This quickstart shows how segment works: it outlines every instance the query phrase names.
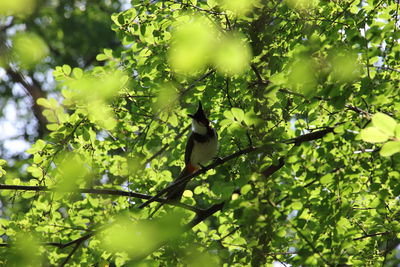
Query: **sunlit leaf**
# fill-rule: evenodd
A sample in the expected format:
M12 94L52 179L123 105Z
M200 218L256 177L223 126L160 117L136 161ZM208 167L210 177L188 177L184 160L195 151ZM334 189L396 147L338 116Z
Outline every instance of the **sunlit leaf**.
M155 103L155 107L157 110L164 111L168 111L172 109L176 103L176 99L177 100L179 95L177 90L173 85L168 83L169 84L164 84L159 87L159 92L157 98L157 102Z
M399 122L396 126L395 131L395 135L398 140L400 140L400 124Z
M240 122L243 121L244 117L244 111L242 109L238 108L232 108L231 111L235 119Z
M393 136L395 135L395 131L397 124L395 120L389 116L383 113L377 112L379 113L374 114L372 118L372 122L375 127L377 128L383 133L389 136Z
M400 141L390 141L386 143L382 146L382 147L380 151L380 155L385 156L391 156L396 153L400 152Z
M54 178L57 178L56 185L57 191L61 193L66 192L73 192L79 187L89 181L88 179L89 177L90 168L84 160L80 154L74 153L64 153L66 154L59 155L57 159L57 169L54 170L53 175Z
M36 266L40 265L42 255L39 248L39 243L36 237L32 233L22 232L18 232L15 238L15 242L9 251L9 256L8 254L9 259L13 266Z
M389 136L381 131L381 130L375 127L368 127L362 130L361 129L360 135L362 140L367 142L376 143L384 142L388 140L389 138Z
M299 9L310 9L314 8L318 5L319 1L320 0L288 0L284 1L292 8Z

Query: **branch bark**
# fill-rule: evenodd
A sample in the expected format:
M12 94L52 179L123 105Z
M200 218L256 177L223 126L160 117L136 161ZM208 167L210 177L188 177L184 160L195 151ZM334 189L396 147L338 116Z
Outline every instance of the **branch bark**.
M32 99L32 109L34 115L38 121L39 128L38 129L39 136L43 136L46 131L46 126L48 122L42 113L44 108L36 103L39 98L46 98L46 94L33 82L28 82L25 76L19 72L15 70L10 66L6 69L6 72L11 79L14 83L18 83L22 85L27 93Z

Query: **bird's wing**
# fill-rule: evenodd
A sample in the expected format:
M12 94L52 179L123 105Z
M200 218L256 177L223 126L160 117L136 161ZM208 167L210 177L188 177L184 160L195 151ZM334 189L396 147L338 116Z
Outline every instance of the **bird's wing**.
M195 134L191 133L186 144L185 153L185 165L187 165L189 163L190 159L194 144L194 135Z

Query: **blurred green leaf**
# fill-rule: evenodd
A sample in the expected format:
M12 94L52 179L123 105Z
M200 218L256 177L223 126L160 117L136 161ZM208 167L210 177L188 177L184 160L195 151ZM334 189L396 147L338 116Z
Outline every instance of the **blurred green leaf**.
M243 37L235 35L231 35L220 40L220 41L215 52L215 56L213 58L214 63L217 69L222 73L229 75L241 74L245 71L249 69L249 64L251 57L251 52L250 48L245 41Z
M169 52L169 62L174 70L186 74L192 74L203 69L209 60L210 53L215 46L215 41L216 30L212 24L207 19L202 16L192 16L189 14L180 18L180 22L175 24L175 29L173 33L172 42Z
M12 16L23 17L28 15L32 13L34 10L36 6L36 1L34 0L4 0L0 2L0 14L4 16Z
M29 69L34 67L38 63L46 57L49 52L46 44L41 37L35 34L29 33L22 33L15 35L13 39L14 45L13 47L15 56L22 66Z
M103 248L112 252L126 252L131 258L140 258L159 246L171 238L175 237L180 231L177 222L178 217L171 217L165 217L156 221L132 221L126 217L119 217L110 227L109 226L101 236L102 241L101 243Z
M222 7L239 15L244 15L248 13L252 10L253 6L258 0L250 0L246 1L242 0L219 0L219 3L220 1Z

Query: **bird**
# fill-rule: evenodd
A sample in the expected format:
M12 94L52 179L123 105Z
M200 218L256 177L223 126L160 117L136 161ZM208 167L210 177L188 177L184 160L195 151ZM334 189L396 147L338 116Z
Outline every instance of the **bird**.
M194 114L187 114L192 119L191 128L191 132L187 140L184 159L185 165L180 174L173 182L172 185L177 182L194 173L204 166L210 161L216 157L218 149L218 136L217 131L213 127L211 122L207 117L203 109L201 101L199 101L198 108ZM170 202L179 202L189 180L176 186L172 186L171 190L167 191L165 201L159 204L159 205L150 215L151 218L157 210L165 203ZM147 206L150 202L150 200L141 205L140 208Z
M178 177L174 180L177 181L195 172L205 165L210 161L216 157L218 148L218 135L204 111L200 100L199 102L198 108L195 114L188 114L188 116L192 118L192 130L187 141L185 151L185 166ZM170 200L178 201L180 200L188 182L187 181L167 193L166 199Z

